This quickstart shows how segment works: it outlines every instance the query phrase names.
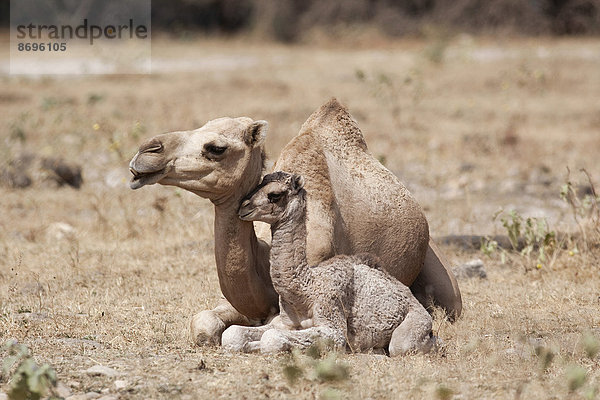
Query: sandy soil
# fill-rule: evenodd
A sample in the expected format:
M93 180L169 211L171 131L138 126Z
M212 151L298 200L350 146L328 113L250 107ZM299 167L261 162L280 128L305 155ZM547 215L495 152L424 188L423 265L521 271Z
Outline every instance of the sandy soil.
M436 40L383 43L370 47L296 46L209 40L178 41L163 39L153 41L153 75L34 77L0 75L0 150L3 167L24 152L64 158L83 167L84 184L80 190L53 187L33 173L34 185L26 189L0 188L0 339L14 338L29 346L37 361L51 363L66 394L123 398L525 398L594 398L600 387L600 358L586 356L584 335L600 336L600 251L593 235L581 240L568 240L545 260L509 253L504 264L498 250L489 257L478 250L442 247L453 265L478 257L486 263L487 279L460 280L465 313L454 325L436 317L435 328L444 345L438 353L393 359L375 355L337 354L337 363L349 366L350 377L337 383L316 378L318 368L305 357L230 354L213 347L197 348L186 337L190 315L216 304L219 294L213 254L212 208L209 202L175 188L153 187L129 191L127 163L141 141L160 132L194 128L218 116L246 116L271 122L266 149L273 160L313 110L334 95L347 105L364 132L370 150L409 187L426 211L432 235L507 233L495 215L498 210L516 210L524 217L546 218L552 231L579 232L579 224L559 194L568 177L580 191L590 190L583 168L598 182L600 141L600 40L569 40L525 39L504 41L455 36L447 47ZM569 391L573 366L581 366L588 375L583 387ZM292 362L305 372L297 382L289 383L283 371ZM97 376L85 371L96 364L111 367L115 372ZM546 370L537 354L555 354Z

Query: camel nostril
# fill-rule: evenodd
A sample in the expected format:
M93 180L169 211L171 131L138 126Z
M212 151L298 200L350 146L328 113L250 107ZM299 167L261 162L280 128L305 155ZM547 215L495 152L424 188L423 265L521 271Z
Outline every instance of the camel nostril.
M164 147L162 143L158 142L159 143L156 142L152 143L142 150L141 152L146 153L161 153L164 149Z
M140 175L138 171L137 171L131 167L129 168L130 172L135 176L133 177L136 177Z

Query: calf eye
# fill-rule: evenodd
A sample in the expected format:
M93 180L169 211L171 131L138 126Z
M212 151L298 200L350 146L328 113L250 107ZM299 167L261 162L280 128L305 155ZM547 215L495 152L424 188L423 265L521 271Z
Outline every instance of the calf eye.
M275 193L270 193L267 195L269 202L273 203L277 202L283 197L284 193L280 192L273 192Z
M218 146L211 144L207 144L204 148L206 152L207 152L213 155L221 155L226 151L227 147L223 146Z

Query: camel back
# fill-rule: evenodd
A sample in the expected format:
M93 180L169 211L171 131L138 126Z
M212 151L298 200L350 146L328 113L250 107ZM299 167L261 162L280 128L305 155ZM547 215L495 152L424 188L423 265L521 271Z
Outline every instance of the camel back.
M308 230L307 253L310 263L317 263L336 254L352 254L367 252L379 256L385 269L408 286L412 283L422 268L429 238L427 223L421 209L404 186L398 179L369 153L363 136L355 121L344 107L337 100L332 99L312 114L302 127L300 133L284 149L274 169L300 174L305 177L308 197Z

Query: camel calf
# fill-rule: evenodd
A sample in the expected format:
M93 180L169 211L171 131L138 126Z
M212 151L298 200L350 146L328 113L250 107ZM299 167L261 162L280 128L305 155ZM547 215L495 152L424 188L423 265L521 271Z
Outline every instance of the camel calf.
M306 253L307 232L306 227L307 204L303 178L299 175L277 172L265 176L262 182L242 204L238 213L241 219L248 221L261 221L271 224L272 242L270 261L270 274L275 289L279 295L280 311L280 320L276 323L262 327L232 326L223 333L222 344L226 349L247 351L258 350L268 353L308 347L319 338L331 341L339 348L348 348L354 352L363 352L372 349L388 349L390 355L394 356L417 351L429 352L434 340L432 334L432 318L407 287L380 268L376 257L366 253L354 256L338 255L313 266L308 265Z

